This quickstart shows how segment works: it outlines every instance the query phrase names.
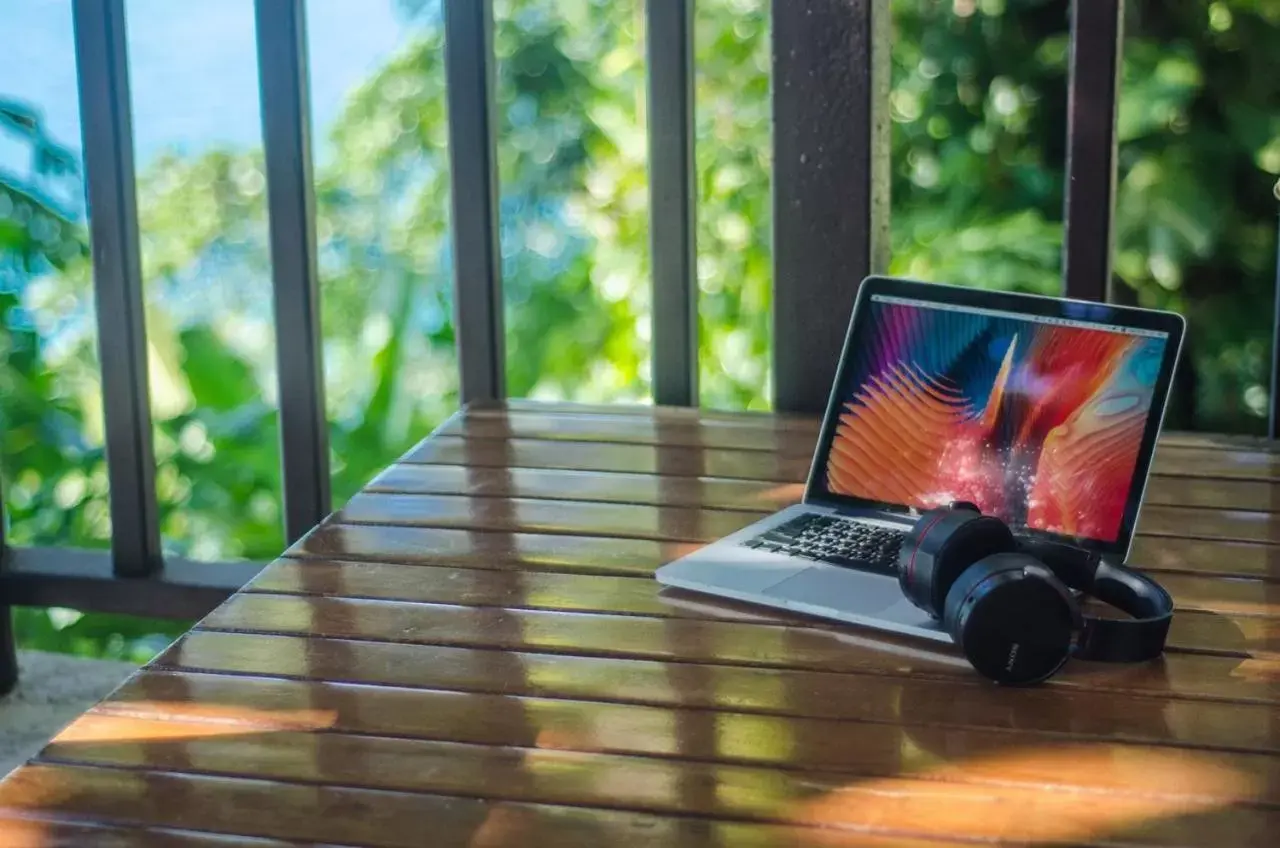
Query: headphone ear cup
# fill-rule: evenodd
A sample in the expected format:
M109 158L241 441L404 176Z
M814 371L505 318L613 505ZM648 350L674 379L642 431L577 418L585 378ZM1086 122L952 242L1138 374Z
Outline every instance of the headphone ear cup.
M985 557L1017 550L1017 544L1009 527L997 518L965 510L940 509L925 513L912 528L899 552L899 582L904 593L913 604L939 619L943 617L945 599L956 579L972 564Z
M971 664L982 675L1002 684L1025 685L1041 682L1054 674L1069 658L1080 613L1077 605L1068 588L1037 560L1022 553L1010 552L989 556L973 564L952 585L944 603L943 626Z

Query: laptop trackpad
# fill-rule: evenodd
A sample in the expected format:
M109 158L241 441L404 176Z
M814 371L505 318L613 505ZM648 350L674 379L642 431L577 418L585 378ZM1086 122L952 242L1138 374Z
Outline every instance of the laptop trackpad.
M810 567L762 591L766 595L820 607L840 609L861 616L872 616L902 602L904 598L896 580L831 567Z

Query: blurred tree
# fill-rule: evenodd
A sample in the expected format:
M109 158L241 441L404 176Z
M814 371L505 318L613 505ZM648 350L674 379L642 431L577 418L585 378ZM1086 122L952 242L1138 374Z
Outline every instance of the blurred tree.
M1122 87L1115 267L1123 296L1145 305L1176 307L1192 317L1193 340L1184 397L1170 424L1228 431L1259 431L1265 422L1275 251L1275 181L1280 169L1280 6L1266 0L1211 2L1130 0ZM643 3L603 0L495 0L502 251L506 286L509 386L514 395L599 401L648 399L649 307ZM340 118L328 130L317 176L317 214L335 498L343 500L457 406L453 345L446 102L439 0L400 0L409 38L393 57L350 94ZM892 57L893 273L969 285L1052 293L1059 288L1068 16L1066 0L894 0ZM271 558L282 545L262 153L227 149L192 157L166 153L138 178L161 501L166 546L192 556ZM0 175L1 449L15 543L104 545L109 533L83 223L28 183ZM770 390L770 105L768 0L698 0L696 21L698 218L702 401L711 406L767 408ZM176 626L39 610L19 623L26 643L65 650L143 655ZM32 146L35 180L74 177L75 162L47 140L30 111L12 103L0 111L0 125ZM223 293L233 287L246 308L227 309Z
M103 547L110 538L106 473L100 430L100 401L95 350L89 344L51 350L50 338L62 330L73 333L85 317L78 305L87 300L88 258L86 234L75 209L64 197L78 194L78 163L72 154L49 138L37 114L22 104L0 99L0 133L19 143L31 155L25 177L0 172L0 479L4 480L6 542L19 545L44 544ZM182 630L177 623L107 615L84 616L73 610L14 609L15 629L24 645L52 650L146 660ZM64 192L67 180L77 187Z

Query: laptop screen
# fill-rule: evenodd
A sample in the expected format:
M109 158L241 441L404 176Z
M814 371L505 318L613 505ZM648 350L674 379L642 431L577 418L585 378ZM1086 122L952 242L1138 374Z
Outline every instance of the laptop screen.
M831 445L816 482L829 494L885 504L925 509L959 500L970 501L1017 527L1111 544L1119 538L1150 415L1162 413L1153 402L1169 335L1164 332L874 294L864 306L868 312L846 354Z

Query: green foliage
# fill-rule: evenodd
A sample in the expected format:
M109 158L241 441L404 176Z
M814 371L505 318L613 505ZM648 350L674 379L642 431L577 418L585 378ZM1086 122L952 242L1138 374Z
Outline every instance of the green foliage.
M502 259L506 293L507 375L512 395L604 402L649 398L650 297L643 3L605 0L495 0ZM1275 183L1280 171L1280 10L1267 0L1203 3L1130 0L1123 72L1115 252L1117 295L1127 300L1179 309L1191 317L1192 343L1172 425L1257 432L1264 425L1275 264ZM348 96L340 118L321 137L316 197L334 492L339 503L456 408L447 108L439 0L401 0L407 35L399 51ZM196 558L272 558L283 544L265 182L260 150L215 149L194 158L169 152L144 165L138 185L161 520L167 549ZM1066 102L1067 6L1065 0L892 0L892 273L977 286L1053 293L1059 286ZM53 199L51 187L76 177L76 161L47 137L33 109L0 101L0 130L30 147L30 174L0 175L0 458L12 543L105 546L110 533L85 229L78 215ZM702 403L718 408L768 408L771 390L770 3L765 0L699 0L696 7L699 322ZM25 644L81 653L144 658L185 624L19 609L18 627Z

